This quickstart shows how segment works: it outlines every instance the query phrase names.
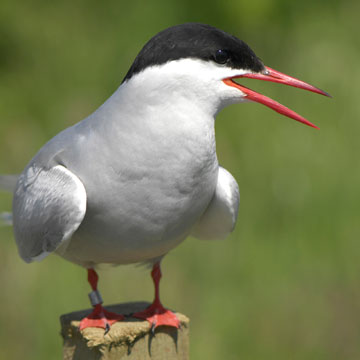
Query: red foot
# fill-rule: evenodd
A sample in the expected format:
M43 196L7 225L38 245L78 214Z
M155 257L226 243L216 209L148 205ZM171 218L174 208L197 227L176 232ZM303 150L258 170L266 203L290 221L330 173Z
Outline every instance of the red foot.
M139 318L148 321L154 330L159 326L164 326L162 325L169 326L178 328L180 327L180 323L177 317L174 313L169 310L165 309L161 304L155 302L143 311L133 314L133 317Z
M105 334L109 331L112 324L118 321L124 320L124 316L116 313L110 312L103 308L101 304L97 304L94 308L93 312L83 319L81 320L80 325L80 331L86 328L91 327L97 327L105 329Z

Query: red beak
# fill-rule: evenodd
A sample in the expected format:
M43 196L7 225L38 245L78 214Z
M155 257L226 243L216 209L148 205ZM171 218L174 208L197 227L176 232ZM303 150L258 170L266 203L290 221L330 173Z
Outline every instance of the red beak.
M222 80L227 85L232 86L240 90L245 93L248 100L260 103L265 105L279 113L312 127L317 129L319 128L298 114L281 104L263 95L252 90L233 81L233 79L242 77L267 81L279 83L314 92L326 96L331 97L329 94L322 90L295 78L289 76L265 66L266 70L264 73L251 73L232 77Z

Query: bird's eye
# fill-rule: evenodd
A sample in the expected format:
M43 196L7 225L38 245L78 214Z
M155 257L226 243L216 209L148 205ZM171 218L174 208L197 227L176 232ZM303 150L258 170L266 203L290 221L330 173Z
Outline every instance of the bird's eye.
M215 52L214 59L217 63L221 64L225 64L229 59L230 56L229 55L228 51L221 49L220 49Z

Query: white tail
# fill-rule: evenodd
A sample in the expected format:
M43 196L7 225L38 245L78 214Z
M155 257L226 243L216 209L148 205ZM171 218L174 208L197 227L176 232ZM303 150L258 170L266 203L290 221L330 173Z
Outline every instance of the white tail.
M4 212L0 213L0 226L12 226L13 222L12 221L12 213L8 212Z
M14 192L14 191L18 177L20 176L18 175L0 175L0 190L1 190L9 192Z

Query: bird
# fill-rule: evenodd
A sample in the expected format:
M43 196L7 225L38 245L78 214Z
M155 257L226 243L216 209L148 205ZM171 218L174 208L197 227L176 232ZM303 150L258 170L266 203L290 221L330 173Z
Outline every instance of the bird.
M80 322L80 329L99 327L108 331L114 322L124 320L124 315L106 311L99 290L97 268L103 264L120 265L138 263L150 265L155 289L154 301L148 308L132 315L137 318L147 320L153 329L159 326L179 327L179 320L173 312L165 308L160 300L161 259L189 236L201 239L223 239L235 229L240 198L238 184L230 172L220 166L217 157L214 125L216 116L227 105L253 101L262 104L281 114L312 127L316 126L298 114L275 101L240 84L242 78L247 78L284 84L328 96L325 91L266 66L245 42L226 32L210 25L198 23L186 23L166 28L150 39L138 54L117 90L95 111L83 120L64 130L48 141L33 157L19 176L0 176L0 186L13 190L12 219L15 239L20 257L26 262L40 261L53 253L86 269L91 290L89 296L93 311Z

